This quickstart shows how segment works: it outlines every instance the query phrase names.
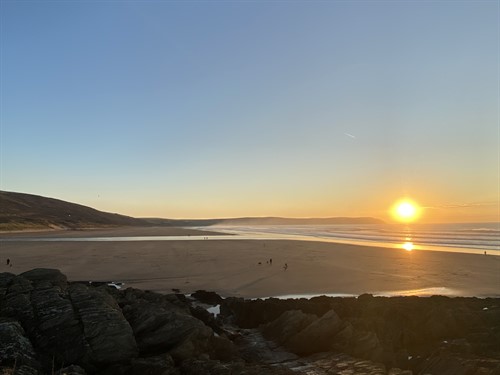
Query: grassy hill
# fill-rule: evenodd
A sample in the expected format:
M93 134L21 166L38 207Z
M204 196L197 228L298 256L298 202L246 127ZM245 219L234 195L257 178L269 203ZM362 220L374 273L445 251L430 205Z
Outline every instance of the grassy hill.
M47 229L71 229L97 227L132 226L141 226L150 225L146 221L118 214L102 212L82 205L66 202L61 200L28 194L0 191L0 230Z
M137 218L111 213L104 212L85 206L56 199L21 193L0 191L0 231L22 230L29 229L75 229L132 226L159 226L180 227L209 226L218 224L225 225L306 225L335 224L375 224L384 223L378 219L367 217L299 218L263 217L232 218L226 219L192 219L182 220L155 218Z

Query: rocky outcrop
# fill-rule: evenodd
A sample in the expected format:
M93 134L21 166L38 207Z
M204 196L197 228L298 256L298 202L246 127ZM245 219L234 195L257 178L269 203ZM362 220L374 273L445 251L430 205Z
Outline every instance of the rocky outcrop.
M236 298L226 299L220 310L229 320L247 327L259 327L265 336L301 356L319 352L346 353L354 357L381 363L394 373L408 371L415 374L442 374L445 368L453 369L457 366L469 368L467 374L496 374L500 353L498 344L500 340L500 299L452 298L437 296L427 298L411 297L375 297L371 295L363 295L357 298L335 298L321 297L309 300L302 299L281 301L276 299L248 301ZM442 345L446 345L446 351L437 351Z
M13 367L16 366L23 368L23 373L30 374L36 374L40 368L40 365L36 359L37 355L30 341L26 335L24 330L17 321L5 321L0 323L0 356L2 364Z
M58 270L37 269L18 275L0 272L0 373L26 375L103 375L244 374L299 374L320 375L333 374L408 375L427 374L500 375L500 299L454 298L441 297L419 298L414 297L386 298L363 295L357 298L319 298L292 300L247 300L236 298L224 299L212 292L198 292L194 294L197 300L178 294L165 295L134 289L119 290L103 285L97 286L87 282L69 283ZM219 304L221 313L216 317L206 310L207 306Z

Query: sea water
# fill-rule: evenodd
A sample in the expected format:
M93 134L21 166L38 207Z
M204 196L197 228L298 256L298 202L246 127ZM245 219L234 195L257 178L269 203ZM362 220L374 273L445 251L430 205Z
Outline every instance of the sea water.
M116 242L123 241L171 241L188 240L192 241L203 240L293 240L331 242L383 247L398 248L408 250L429 250L463 252L481 253L485 252L491 254L500 255L500 222L489 223L431 224L399 225L395 224L335 225L272 225L232 226L216 225L208 227L200 227L195 229L208 230L235 235L185 236L172 236L94 237L89 233L82 233L78 236L64 237L51 236L7 237L0 238L0 242L18 242L47 241L59 242L98 241Z
M255 234L254 235L280 236L280 235L313 239L321 241L350 243L357 244L397 247L409 249L441 249L451 248L467 250L484 251L500 255L500 222L490 222L488 223L423 224L403 225L399 224L376 224L352 225L348 224L340 225L266 225L244 226L212 226L211 230L243 235Z

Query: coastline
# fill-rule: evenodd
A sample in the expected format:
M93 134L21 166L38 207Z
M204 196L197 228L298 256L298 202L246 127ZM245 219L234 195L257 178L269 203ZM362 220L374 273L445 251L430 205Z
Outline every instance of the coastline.
M40 241L18 241L0 242L0 271L18 274L33 268L58 268L72 280L111 281L123 282L125 288L132 287L170 294L174 288L186 294L202 289L215 291L225 297L232 296L251 298L304 294L338 294L359 295L364 293L381 294L407 293L404 295L423 295L432 290L455 296L495 297L499 295L498 286L500 282L500 256L434 251L407 251L399 249L325 242L282 240L253 240L237 239L229 235L226 240L212 239L196 241L112 241L104 242L82 241L74 242ZM132 235L129 228L114 231L115 235L122 234ZM6 267L5 258L11 259L14 267ZM180 233L176 228L169 228L171 236ZM66 236L78 236L82 234L77 231L72 233L67 232ZM288 269L283 269L286 262Z

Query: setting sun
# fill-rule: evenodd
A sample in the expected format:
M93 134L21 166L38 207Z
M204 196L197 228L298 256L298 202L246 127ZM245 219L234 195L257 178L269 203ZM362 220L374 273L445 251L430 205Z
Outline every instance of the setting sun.
M394 205L392 212L394 218L400 221L404 221L406 222L413 221L418 218L419 212L419 208L417 204L409 200L405 199L398 202Z

